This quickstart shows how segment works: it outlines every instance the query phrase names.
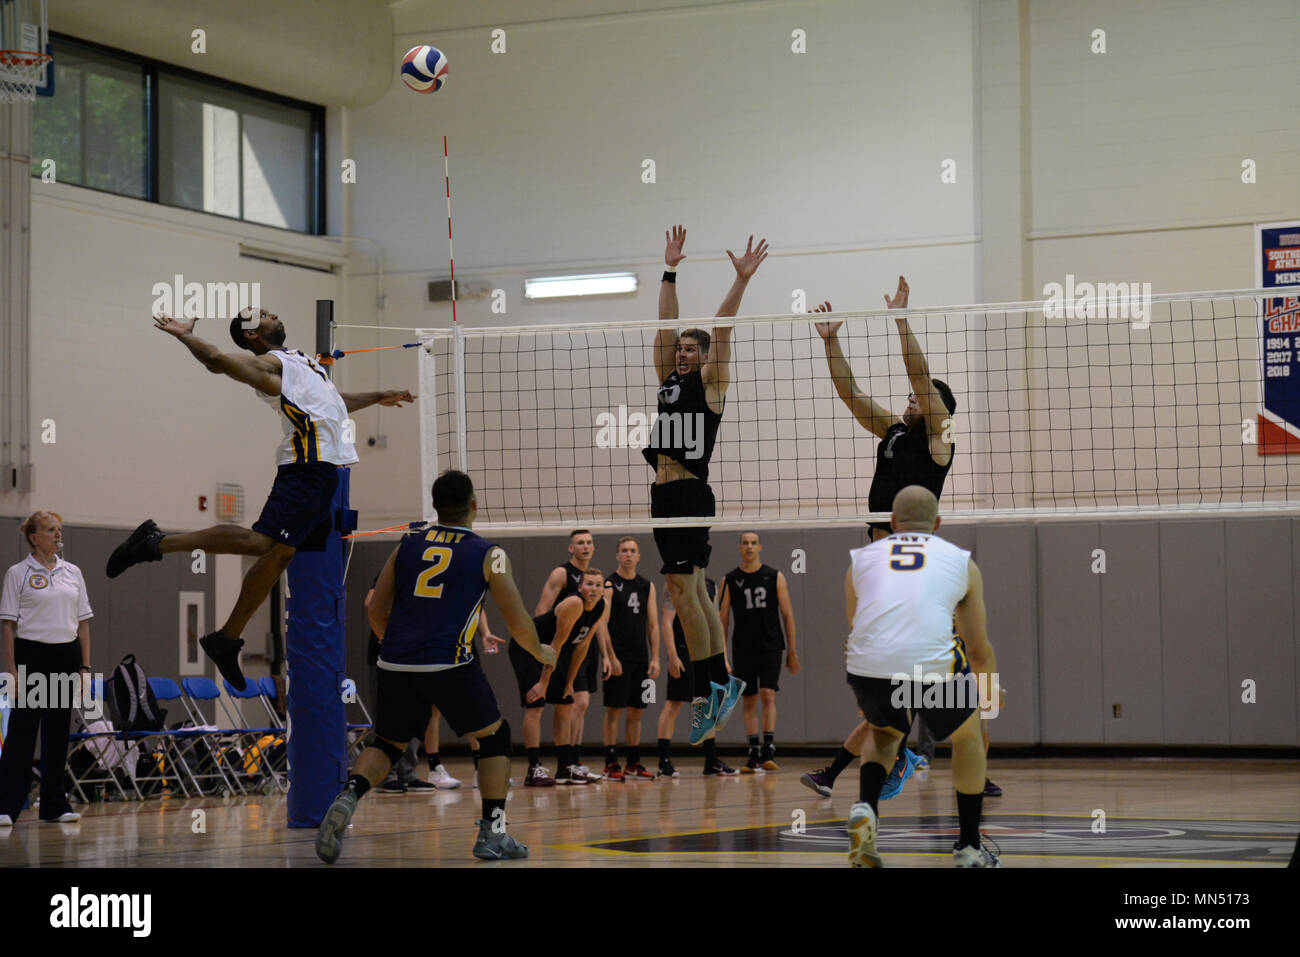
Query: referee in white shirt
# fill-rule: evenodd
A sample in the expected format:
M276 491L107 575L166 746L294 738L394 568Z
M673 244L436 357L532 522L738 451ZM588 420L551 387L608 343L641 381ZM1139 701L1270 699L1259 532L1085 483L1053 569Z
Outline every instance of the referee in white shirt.
M83 680L89 680L90 654L89 620L93 615L80 569L57 556L62 544L61 517L50 511L36 511L19 528L32 554L6 571L0 596L0 628L3 638L0 668L13 676L24 670L15 686L32 687L33 675L45 676L48 707L27 707L21 698L15 703L0 760L0 827L12 826L27 802L38 727L41 739L41 771L40 820L67 824L80 819L67 800L64 783L72 701L50 700L49 695L73 685L65 676L81 673Z

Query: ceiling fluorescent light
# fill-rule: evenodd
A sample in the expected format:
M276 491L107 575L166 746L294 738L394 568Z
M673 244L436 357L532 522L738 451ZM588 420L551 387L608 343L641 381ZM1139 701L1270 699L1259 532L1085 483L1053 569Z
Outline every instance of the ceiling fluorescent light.
M532 299L632 294L638 290L637 273L606 273L596 274L544 277L525 280L525 298Z

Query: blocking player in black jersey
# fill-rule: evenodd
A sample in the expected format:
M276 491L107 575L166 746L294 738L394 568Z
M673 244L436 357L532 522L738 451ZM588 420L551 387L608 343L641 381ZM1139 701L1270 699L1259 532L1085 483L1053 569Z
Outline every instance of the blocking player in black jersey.
M637 539L625 535L617 544L618 567L616 571L605 579L606 593L610 598L610 611L607 622L598 632L597 638L604 656L604 743L606 751L605 777L611 780L655 778L640 762L641 719L644 708L653 701L653 694L646 694L659 674L659 653L660 635L655 584L636 573L640 557ZM627 771L617 763L617 741L619 718L626 714Z
M319 858L332 864L341 854L341 842L360 799L386 775L414 737L422 735L436 706L457 734L467 734L480 739L481 818L473 855L488 860L524 858L529 852L506 832L505 808L509 780L510 732L472 647L485 593L490 590L516 640L541 668L555 664L555 651L543 646L518 593L505 551L471 531L477 507L471 479L460 471L446 471L433 483L432 497L439 524L424 531L406 535L390 555L376 583L369 611L370 626L382 641L373 743L360 754L345 787L328 809L314 845Z
M800 670L796 649L795 622L786 579L782 572L761 562L762 546L757 532L747 531L741 535L739 545L741 564L725 574L719 612L725 634L732 612L736 618L731 650L736 674L746 685L743 698L743 711L748 743L747 760L741 771L749 774L778 770L775 760L776 701L782 664L795 676ZM759 746L759 702L762 706L762 747Z
M540 666L532 655L512 641L508 654L515 672L525 713L524 738L529 765L525 786L552 786L557 783L588 784L587 775L576 774L576 751L570 743L572 734L570 726L574 696L574 683L585 660L592 638L608 607L603 599L604 577L599 569L588 568L581 574L578 593L562 597L553 608L531 619L540 641L556 649L557 658L553 666ZM540 762L540 729L542 708L548 703L555 706L553 733L558 755L557 775L552 779Z
M661 384L657 393L657 414L644 455L656 474L651 492L651 515L655 518L704 517L715 515L715 498L708 483L709 465L730 382L731 326L714 326L713 330L660 328L653 346L654 371ZM653 534L662 558L668 593L685 634L694 668L690 743L697 744L713 735L725 723L744 689L743 683L726 672L725 638L719 618L705 591L704 572L710 557L708 527L656 527ZM727 250L737 276L715 316L722 318L736 316L747 284L768 253L765 239L755 246L751 235L745 251L739 258ZM677 226L666 236L665 271L660 291L659 319L675 323L679 315L675 281L677 265L684 259L685 228Z
M680 623L670 602L665 602L663 609L663 629L673 635L673 642L665 642L668 652L668 674L665 705L658 721L659 777L677 778L679 774L672 763L670 749L677 716L683 703L692 702L694 695L693 674L695 666L690 659L688 646ZM705 776L734 776L741 772L725 764L717 755L716 738L710 737L702 741ZM717 585L713 579L705 578L706 590L710 603L716 607ZM731 663L724 649L724 666L731 672Z
M534 613L539 615L552 608L563 598L579 592L582 574L589 566L595 551L594 540L589 530L580 529L570 532L568 549L571 557L569 561L553 569L545 584ZM579 777L585 778L589 784L602 780L603 775L594 773L582 764L580 754L586 715L589 707L591 694L597 687L600 669L600 654L586 653L582 668L574 682L574 701L568 722L570 738L555 744L573 747L574 766ZM604 597L609 607L608 589Z
M828 366L836 392L862 426L880 438L875 472L869 494L869 509L874 512L890 512L897 492L911 485L921 485L939 498L956 450L951 418L958 406L951 390L943 381L931 377L928 363L904 312L895 317L911 391L904 415L894 416L858 387L838 339L839 321L817 323L815 327L824 340ZM865 720L847 738L832 765L803 776L802 783L824 796L829 796L837 775L860 754L870 726ZM919 758L903 746L885 794L892 797ZM888 309L906 309L910 290L905 278L900 276L895 296L884 295ZM888 523L871 523L871 541L890 535ZM919 732L932 755L933 742L923 721L918 718ZM990 781L986 792L995 795L1002 792ZM815 311L832 311L828 301Z

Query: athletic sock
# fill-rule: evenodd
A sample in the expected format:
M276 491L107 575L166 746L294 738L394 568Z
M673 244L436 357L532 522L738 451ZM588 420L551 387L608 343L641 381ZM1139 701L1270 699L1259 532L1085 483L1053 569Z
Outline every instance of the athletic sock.
M775 749L774 745L775 739L775 732L763 732L763 752L770 754L774 754Z
M440 763L441 765L440 753L436 751L427 755L427 762L430 772L433 772Z
M878 810L878 802L881 791L889 772L882 766L873 762L863 762L860 772L860 779L859 800L868 803L874 812Z
M709 659L701 659L693 662L692 674L693 682L693 697L698 698L709 698L711 694L710 681Z
M634 766L640 763L640 747L639 746L629 746L627 756L629 766Z
M716 738L709 738L703 742L702 747L706 769L707 768L718 762Z
M617 750L616 746L606 746L606 764L609 765L615 764L617 760Z
M671 738L658 738L659 760L662 763L670 760L670 752Z
M529 767L531 768L540 764L540 747L528 747L526 751Z
M982 812L982 805L983 793L965 794L958 791L957 798L960 832L958 847L980 847L980 835L979 830Z
M479 763L479 752L475 750L472 754L472 758L474 766L475 771L477 772Z
M481 802L482 812L482 820L492 826L497 819L494 817L494 813L498 808L501 813L500 820L503 827L506 802L504 798L500 799L482 798Z
M581 749L581 745L572 745L571 748L572 764L576 766L581 764L581 759L580 755Z
M759 752L759 735L755 734L747 735L748 751L751 756L757 756Z
M371 785L368 779L360 775L352 775L348 781L348 787L352 788L356 793L358 798L362 797L371 789Z
M718 654L707 660L709 661L709 675L711 681L725 687L729 683L730 676L726 666L726 660L724 654Z
M833 781L855 758L855 756L842 746L826 773Z

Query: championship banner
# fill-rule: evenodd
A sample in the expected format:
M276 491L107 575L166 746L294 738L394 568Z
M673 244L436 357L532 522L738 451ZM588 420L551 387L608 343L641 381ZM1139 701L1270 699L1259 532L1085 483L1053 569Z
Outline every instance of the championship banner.
M1261 396L1259 415L1258 454L1300 453L1300 301L1300 297L1263 299L1260 318ZM1300 285L1300 222L1257 224L1256 253L1257 286L1267 288Z

